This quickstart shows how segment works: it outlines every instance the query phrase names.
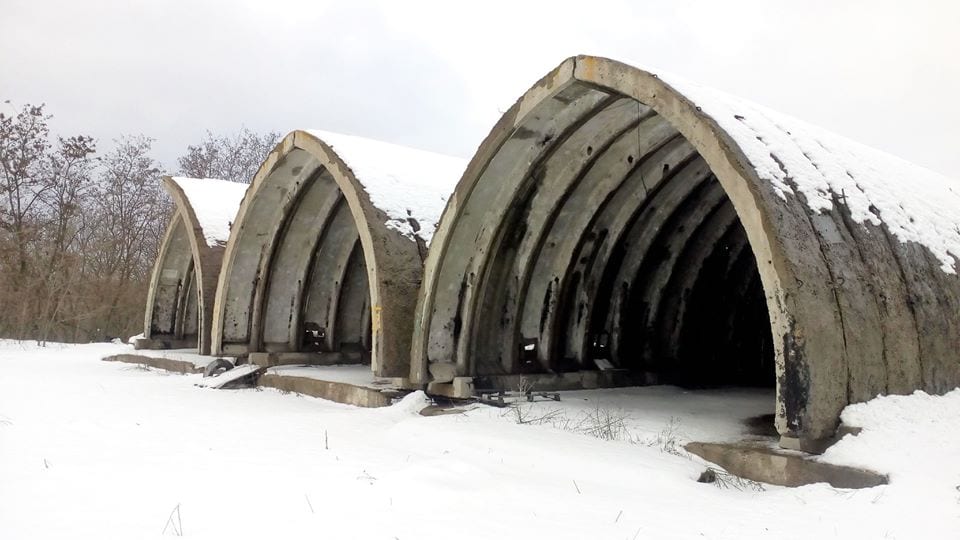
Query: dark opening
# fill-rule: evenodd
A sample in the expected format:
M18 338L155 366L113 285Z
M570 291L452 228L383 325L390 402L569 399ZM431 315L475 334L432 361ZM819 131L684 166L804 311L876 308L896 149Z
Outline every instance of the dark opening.
M774 351L766 302L755 259L742 225L718 182L712 176L679 204L664 222L644 255L635 274L623 276L623 263L630 255L630 238L625 239L616 256L612 257L605 273L604 294L594 307L591 352L595 361L611 359L616 366L630 371L638 380L696 388L724 386L775 387ZM620 337L618 343L610 343L611 335ZM647 204L656 205L656 195ZM640 208L637 218L648 210ZM620 306L611 313L611 305Z
M306 352L340 352L352 359L366 363L370 361L372 342L372 326L370 298L363 252L359 241L355 241L345 261L341 260L334 273L317 274L316 266L310 270L314 274L309 281L313 286L306 292L300 346L300 350ZM311 300L321 305L311 309ZM314 256L314 260L322 259L319 254ZM319 317L319 321L310 319L310 317ZM318 251L325 248L321 245Z

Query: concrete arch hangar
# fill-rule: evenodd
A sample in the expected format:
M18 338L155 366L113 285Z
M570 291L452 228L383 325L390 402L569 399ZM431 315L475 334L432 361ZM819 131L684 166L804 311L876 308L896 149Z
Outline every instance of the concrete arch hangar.
M442 216L425 268L413 339L411 381L435 393L462 397L480 389L515 388L520 377L542 389L662 383L692 386L775 385L777 427L783 445L813 450L834 434L842 407L884 393L905 393L919 388L939 393L960 383L960 283L956 275L960 244L960 183L777 113L719 92L606 59L580 56L566 60L537 83L505 114L475 154Z
M215 179L201 179L165 176L162 183L174 202L174 212L162 241L151 279L147 297L143 337L135 340L134 345L139 349L196 348L199 354L210 354L210 329L216 288L224 251L230 232L230 226L246 190L247 185Z
M295 131L286 136L269 155L254 178L249 193L240 208L225 255L214 309L213 351L220 354L250 355L251 361L263 365L296 364L370 363L375 376L405 376L408 372L411 324L427 246L446 200L465 165L463 160L367 139L319 131Z

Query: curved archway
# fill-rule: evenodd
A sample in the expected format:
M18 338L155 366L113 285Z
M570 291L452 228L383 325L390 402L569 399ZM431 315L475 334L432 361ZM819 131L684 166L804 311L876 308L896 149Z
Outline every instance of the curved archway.
M361 138L319 131L293 131L282 140L261 166L239 211L226 252L218 289L213 329L214 351L229 354L248 354L258 363L370 363L377 376L402 376L408 371L410 324L426 248L447 196L463 169L462 160Z
M200 354L210 354L210 328L213 303L224 250L230 231L230 223L246 190L246 185L215 179L199 179L165 176L162 183L174 202L174 212L164 236L152 274L147 299L144 326L144 337L133 344L139 349L197 348Z
M474 387L508 387L522 374L538 374L540 383L555 387L615 384L618 378L640 383L721 384L775 384L777 427L784 443L811 449L834 432L843 406L881 394L922 388L940 392L960 382L960 285L955 272L960 250L960 187L956 182L768 110L716 92L605 59L582 56L568 59L532 87L503 117L477 151L445 211L428 258L414 328L411 380L442 394L465 395Z

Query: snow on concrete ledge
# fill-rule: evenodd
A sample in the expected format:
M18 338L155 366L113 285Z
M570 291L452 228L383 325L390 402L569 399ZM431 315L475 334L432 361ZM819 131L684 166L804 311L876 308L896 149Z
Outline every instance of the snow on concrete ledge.
M201 370L214 361L215 357L198 354L196 349L171 349L157 350L143 349L141 350L131 351L124 353L130 355L134 355L147 358L163 359L192 364L194 368Z
M291 365L267 368L266 373L275 375L299 377L371 388L382 388L392 384L392 379L375 377L368 366L360 364L350 365L312 366Z

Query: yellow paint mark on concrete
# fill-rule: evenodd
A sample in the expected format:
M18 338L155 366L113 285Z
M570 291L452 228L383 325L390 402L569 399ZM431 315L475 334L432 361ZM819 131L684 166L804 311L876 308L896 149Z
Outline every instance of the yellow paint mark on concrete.
M372 309L373 310L372 327L372 333L378 333L382 325L382 306L378 305L374 305Z

